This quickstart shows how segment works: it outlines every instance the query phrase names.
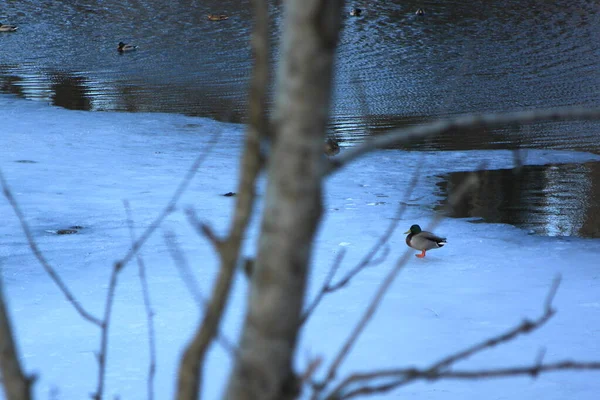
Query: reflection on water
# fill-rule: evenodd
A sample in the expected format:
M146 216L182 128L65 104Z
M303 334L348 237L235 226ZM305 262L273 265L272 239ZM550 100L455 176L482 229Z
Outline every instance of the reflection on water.
M91 110L91 101L86 84L85 78L70 75L65 73L56 72L51 76L52 82L50 87L52 103L54 105L70 109L79 110Z
M480 217L486 222L512 224L532 231L537 234L553 236L565 236L600 237L600 163L589 163L585 164L568 164L537 166L525 166L519 169L486 170L476 172L480 182L480 186L468 194L462 203L449 211L449 216L461 218L470 217ZM446 175L438 185L443 196L448 197L470 172L459 172ZM441 210L443 206L439 204L436 209Z
M458 113L511 110L560 105L597 105L600 101L600 70L596 67L600 61L600 8L589 0L473 1L444 0L427 2L427 16L417 18L414 11L424 4L415 0L391 0L360 5L365 10L361 18L346 16L339 48L331 130L348 144L380 130ZM85 2L22 0L18 2L0 0L0 19L20 26L15 34L0 35L0 91L48 101L54 97L51 77L60 74L78 78L73 96L85 96L87 101L62 99L61 106L80 108L85 104L92 110L160 111L242 121L245 113L247 85L251 64L249 38L252 22L250 0L180 0L166 3L159 0L120 1L112 0L90 0ZM275 50L280 36L282 1L271 2L272 38ZM578 139L588 128L575 125L569 131L578 143L590 144L597 151L597 140ZM119 56L115 47L119 41L138 44L138 51ZM230 15L226 21L211 22L205 17L210 13ZM527 134L537 139L545 130L538 127Z
M584 0L475 0L467 2L456 0L391 0L356 4L348 1L348 9L358 4L364 11L362 17L350 17L346 11L338 50L330 132L344 147L389 130L461 113L516 110L567 105L599 106L600 102L600 10L596 1ZM18 32L0 35L0 91L72 109L97 111L168 112L239 122L245 121L247 84L251 69L249 38L252 24L251 0L98 0L76 1L0 0L0 21L20 26ZM591 222L597 206L598 166L524 167L521 187L510 171L483 171L487 190L472 198L473 205L457 215L479 215L489 220L530 224L543 233L597 236L598 227ZM402 146L417 150L446 150L544 148L587 151L600 154L600 122L551 123L491 130L455 131L429 140ZM270 2L272 66L276 67L277 46L280 36L282 0ZM139 45L138 51L120 55L116 49L118 41ZM215 22L207 20L208 13L229 15L229 20ZM551 168L565 169L574 179L566 181ZM444 190L451 191L458 175L450 175ZM425 17L414 16L419 6L427 8ZM560 208L561 215L551 213Z

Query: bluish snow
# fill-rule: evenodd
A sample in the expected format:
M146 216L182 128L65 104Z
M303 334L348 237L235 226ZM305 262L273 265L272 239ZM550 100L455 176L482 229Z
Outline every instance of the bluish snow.
M226 231L234 200L221 194L235 190L244 126L176 115L71 111L0 95L1 142L0 166L29 223L41 251L88 310L101 317L111 268L131 247L123 201L129 200L138 235L156 218L197 156L217 136L218 142L177 207L141 251L146 266L155 316L158 362L155 390L157 399L172 398L178 360L202 314L178 274L163 237L166 232L175 234L203 293L208 294L218 266L212 247L189 226L184 211L191 207L220 234ZM426 366L444 356L506 330L528 317L539 317L551 281L559 272L563 279L554 303L559 313L541 330L461 362L455 368L481 368L533 364L541 348L546 350L544 361L575 359L585 361L600 360L600 294L600 240L533 236L510 225L471 223L465 220L444 219L434 231L448 238L448 245L420 260L411 256L371 323L337 376L384 367ZM326 212L315 244L309 298L315 294L340 248L348 250L340 275L356 264L375 242L393 217L414 171L414 162L425 162L427 173L419 182L392 238L390 255L381 265L364 270L346 289L326 297L302 334L297 357L298 369L304 368L310 357L322 356L326 366L337 352L384 277L407 249L402 232L415 222L425 227L433 220L436 174L474 169L486 160L489 168L510 168L513 156L507 151L408 152L388 149L365 156L327 181L325 190ZM19 346L27 372L39 374L35 386L36 398L84 399L95 389L97 369L95 358L99 345L99 329L80 318L35 260L9 203L3 196L0 200L0 265ZM106 398L146 399L147 330L137 266L134 259L120 274L111 326ZM448 381L412 384L380 398L459 399L596 399L600 389L599 372L560 372L541 376L479 381ZM219 398L232 358L217 344L212 348L205 372L204 399ZM244 277L238 276L222 331L233 342L239 333L247 287ZM598 156L578 152L532 150L527 152L526 164L598 161ZM253 255L258 222L256 217L244 249L245 255ZM79 234L61 236L50 232L77 224L83 227Z

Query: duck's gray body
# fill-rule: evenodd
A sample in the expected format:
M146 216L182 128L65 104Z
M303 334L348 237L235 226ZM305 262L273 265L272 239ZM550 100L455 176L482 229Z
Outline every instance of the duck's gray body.
M17 31L18 27L14 25L12 25L4 24L0 23L0 32L13 32Z
M425 256L425 252L428 250L434 249L442 247L446 244L446 239L436 235L430 232L422 231L419 225L412 225L408 232L404 232L409 234L406 238L406 244L410 247L423 252L416 256L421 258Z

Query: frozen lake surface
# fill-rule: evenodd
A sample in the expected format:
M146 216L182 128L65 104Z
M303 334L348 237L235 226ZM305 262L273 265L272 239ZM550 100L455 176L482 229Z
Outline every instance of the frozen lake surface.
M222 194L235 190L244 127L197 117L164 114L73 111L0 94L1 141L0 167L23 211L42 252L87 309L99 317L103 309L111 266L129 250L130 242L123 202L129 200L138 234L156 218L192 163L214 137L219 139L178 206L140 252L146 264L156 328L158 366L155 391L157 400L172 398L177 364L184 344L189 340L201 314L176 270L163 234L175 235L204 294L209 292L218 265L210 245L189 226L184 211L191 207L219 232L224 232L234 201ZM382 367L426 366L444 356L539 315L554 275L561 273L563 280L555 301L558 314L541 330L462 362L460 368L532 365L541 349L546 349L545 362L567 359L600 360L600 269L600 241L596 239L538 236L506 224L475 224L466 219L444 219L435 231L448 239L448 245L423 259L411 258L339 375ZM354 266L379 237L393 217L419 161L427 166L391 239L390 256L379 266L366 269L344 290L327 296L302 333L296 362L300 370L307 365L309 355L321 355L328 364L387 272L407 249L402 232L415 222L425 227L435 218L434 205L442 199L436 188L442 174L475 170L484 160L492 170L512 168L512 154L507 150L408 151L392 148L366 156L327 180L325 190L326 211L315 245L309 299L316 293L341 247L348 251L340 274ZM5 198L0 199L0 264L19 347L28 372L39 374L35 386L36 398L84 399L95 389L97 367L94 355L99 345L99 329L82 320L53 284L32 255L18 221ZM147 329L137 266L131 261L119 276L110 336L106 398L146 399ZM449 381L412 384L382 398L455 399L596 399L600 389L599 372L562 372L537 377L480 381ZM600 156L585 152L530 149L524 162L531 166L596 163ZM204 397L218 399L231 364L230 356L217 344L209 355ZM223 329L225 337L237 340L247 289L244 276L238 275ZM244 254L253 255L257 228L256 219L247 238ZM81 226L77 235L55 235L55 230Z

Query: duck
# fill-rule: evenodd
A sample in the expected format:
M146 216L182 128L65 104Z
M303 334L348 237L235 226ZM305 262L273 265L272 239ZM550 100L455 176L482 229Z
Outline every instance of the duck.
M407 232L403 232L408 235L406 238L406 244L410 247L414 249L422 251L422 254L416 254L416 257L420 258L424 258L427 250L435 249L442 247L446 244L446 239L438 236L430 232L422 231L421 227L417 224L413 224Z
M362 12L362 9L358 8L352 8L350 12L350 15L353 16L360 16Z
M417 8L419 9L414 13L418 16L422 16L425 15L425 11L421 8Z
M324 144L324 153L328 156L332 156L338 154L340 151L340 147L338 143L335 139L331 138L328 138Z
M124 43L125 42L119 42L118 45L117 50L122 53L122 52L126 52L136 50L138 46Z
M229 17L227 15L221 14L222 15L216 14L208 14L207 16L208 20L213 21L218 21L227 20Z
M12 25L4 24L0 23L0 32L13 32L17 31L18 27L14 25Z

